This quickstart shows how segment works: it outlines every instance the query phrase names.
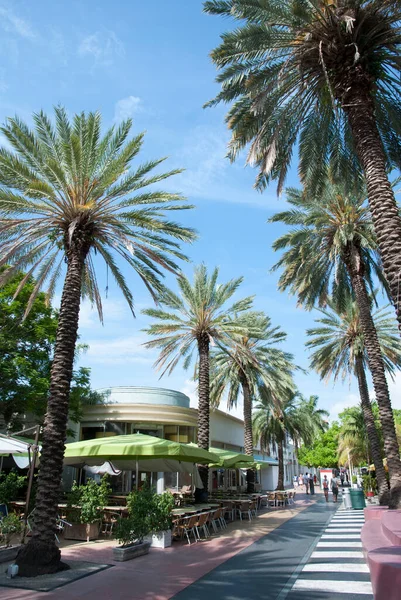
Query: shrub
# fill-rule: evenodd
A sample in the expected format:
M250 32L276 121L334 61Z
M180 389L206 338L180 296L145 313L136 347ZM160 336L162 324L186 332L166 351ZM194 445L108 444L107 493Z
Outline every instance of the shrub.
M22 530L22 524L18 516L14 513L10 513L0 521L0 540L4 545L9 547L12 535L20 533Z
M14 471L12 471L6 475L4 474L0 474L0 504L7 504L11 501L17 499L19 491L23 488L27 479L25 476L20 476Z
M364 491L365 495L368 492L372 492L377 493L377 482L376 478L369 474L362 476L362 487Z
M356 475L352 475L352 484L356 484L357 482L357 477Z
M74 481L71 491L68 495L67 502L69 517L72 521L88 524L93 523L101 519L103 510L108 501L111 490L106 474L98 485L93 479L89 479L87 483L79 486Z
M121 518L114 529L117 539L122 546L126 546L135 543L140 543L149 534L170 529L172 525L171 512L174 506L174 498L171 493L167 492L159 495L154 492L145 484L142 489L131 493L127 498L127 505L129 516L125 518Z

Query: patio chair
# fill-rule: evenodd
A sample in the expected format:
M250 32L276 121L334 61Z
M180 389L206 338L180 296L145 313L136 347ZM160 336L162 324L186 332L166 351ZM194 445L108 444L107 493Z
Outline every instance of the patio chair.
M284 507L285 505L286 500L285 495L283 492L276 492L276 504L279 508L280 505Z
M259 498L259 508L262 508L263 506L267 507L268 505L268 496L266 495L261 495Z
M288 495L287 500L289 505L294 503L293 496L293 492L288 492Z
M267 495L267 505L270 506L276 507L277 506L276 501L276 493L272 492Z
M250 503L249 510L250 508L251 515L254 515L256 519L257 515L257 502L258 501L254 500Z
M250 509L250 503L248 502L242 502L237 508L237 512L239 515L241 522L242 520L242 515L245 514L248 516L249 521L251 521L252 517Z
M115 524L117 523L117 519L114 513L113 512L104 510L106 511L103 511L102 524L102 533L111 535Z
M177 526L178 530L182 532L182 536L185 535L187 539L189 546L191 543L190 538L190 534L192 533L196 543L198 540L197 533L195 527L198 520L198 515L192 515L194 516L186 517L182 518Z
M60 535L62 534L66 526L72 526L72 524L59 517L57 517L56 526L56 528ZM55 536L57 543L60 543L60 540L56 532L55 535Z
M224 520L226 521L226 515L229 516L230 520L233 521L235 520L235 508L233 503L228 501L224 501L224 505L222 511Z
M213 529L214 533L218 533L218 527L219 525L222 529L222 525L220 519L220 515L222 514L222 510L223 509L219 508L210 512L209 520L208 522L210 523Z
M199 540L200 540L199 528L203 530L204 536L205 538L210 537L210 533L207 525L209 517L208 511L197 515L196 516L198 520L197 521L194 526Z

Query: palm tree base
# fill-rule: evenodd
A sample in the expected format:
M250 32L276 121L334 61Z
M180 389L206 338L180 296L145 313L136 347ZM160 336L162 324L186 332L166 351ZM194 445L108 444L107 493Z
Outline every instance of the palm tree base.
M390 499L388 504L390 509L400 509L401 507L401 482L397 484L392 486L390 490Z
M18 575L21 577L35 577L40 575L51 574L71 568L61 561L61 552L54 542L46 543L40 541L32 537L27 544L21 548L15 561L19 568Z

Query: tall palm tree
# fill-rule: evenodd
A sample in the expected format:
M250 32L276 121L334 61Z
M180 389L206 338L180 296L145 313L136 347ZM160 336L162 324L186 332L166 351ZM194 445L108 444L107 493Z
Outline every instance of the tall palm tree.
M274 452L277 447L278 460L279 464L277 490L284 490L284 450L289 438L302 438L304 421L299 418L299 408L296 394L291 394L285 397L279 403L273 402L268 392L257 405L253 420L254 434L255 440L260 442L262 449L268 450L272 447Z
M314 350L311 356L311 366L325 379L333 378L335 382L340 376L344 379L348 374L354 374L358 382L361 404L364 416L366 430L377 477L379 493L382 503L386 503L388 499L388 486L383 466L383 460L380 442L371 405L366 377L367 355L364 333L361 324L360 313L355 301L349 296L343 311L338 312L336 305L329 301L329 309L321 311L323 316L315 321L320 325L306 331L311 339L306 343L307 347ZM394 375L396 369L401 367L401 345L397 333L396 322L382 309L375 312L373 317L385 367L389 375Z
M288 190L288 199L293 209L275 215L270 221L284 223L291 226L290 231L275 241L273 248L277 250L286 249L275 267L285 267L279 281L280 289L289 289L298 295L299 302L310 308L316 304L324 305L330 293L341 311L344 307L351 288L358 306L360 323L364 333L367 359L372 376L375 393L379 408L384 440L385 453L388 460L391 490L391 504L395 506L401 501L401 463L382 351L371 313L371 301L368 291L374 292L374 276L378 277L386 290L386 284L381 269L375 236L368 209L361 196L348 193L341 184L335 185L329 180L319 197L295 190Z
M100 113L78 114L70 121L64 108L55 108L55 126L43 112L33 115L34 130L17 118L9 119L1 130L14 151L0 147L0 266L9 265L0 277L0 285L5 285L17 272L26 271L17 292L32 275L36 276L36 283L26 309L28 313L40 289L46 285L50 297L65 267L66 272L63 285L46 418L44 427L34 522L32 537L17 558L20 575L34 575L53 572L60 568L60 552L54 541L57 507L62 470L68 411L68 403L77 335L81 297L86 294L95 305L102 320L102 305L95 269L95 255L103 259L133 312L133 296L116 260L123 259L136 273L154 297L161 291L163 270L178 272L176 260L185 258L179 250L179 242L194 240L194 232L165 218L171 210L189 208L180 195L142 189L170 177L178 171L152 175L153 170L162 160L151 161L130 170L131 162L139 153L143 140L143 134L129 138L131 123L129 119L102 135Z
M210 387L212 404L219 405L227 392L228 408L236 407L241 391L243 400L244 436L244 448L246 454L253 456L253 441L252 410L253 402L260 399L266 386L275 398L292 391L294 387L292 376L294 368L291 355L281 350L275 346L286 338L286 334L278 327L272 327L270 318L262 313L249 312L244 314L241 320L247 331L239 334L232 333L229 346L223 349L219 348L212 353L212 363ZM254 492L254 472L251 468L247 470L248 492Z
M217 80L221 85L221 91L210 104L233 103L225 120L232 132L229 155L233 161L243 148L250 145L247 162L259 168L257 184L262 189L273 179L278 179L278 191L282 190L295 149L299 148L301 175L307 183L315 184L324 179L327 164L331 164L335 177L352 182L358 170L365 175L370 206L384 268L399 322L401 325L401 295L398 290L401 267L401 218L388 176L389 168L401 168L401 83L398 77L401 41L401 3L396 0L210 0L204 3L205 12L229 17L240 24L223 35L221 44L212 52L212 59L220 71Z
M170 374L181 360L185 369L189 368L195 349L198 355L197 371L198 385L198 446L209 450L210 439L209 432L210 408L210 344L222 347L230 341L230 334L244 332L244 327L233 317L251 308L253 298L249 297L238 301L228 307L226 305L242 283L242 278L234 279L224 284L218 283L219 269L215 268L210 275L203 264L195 268L193 282L183 275L178 278L179 296L168 290L158 299L163 308L151 308L141 311L156 321L144 330L154 338L145 344L148 348L160 348L160 354L155 364L156 368L162 371L161 377L167 372ZM199 465L199 470L206 493L208 488L208 467Z

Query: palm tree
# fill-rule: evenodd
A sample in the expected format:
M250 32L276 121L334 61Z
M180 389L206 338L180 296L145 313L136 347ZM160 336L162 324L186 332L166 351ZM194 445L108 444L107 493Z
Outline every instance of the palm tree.
M271 400L270 393L266 393L257 406L253 420L254 435L255 439L260 442L262 449L269 451L271 447L274 453L277 447L278 460L279 464L277 490L284 490L284 450L289 438L302 438L304 420L299 418L299 408L296 394L290 394L278 403Z
M345 309L347 298L352 288L359 310L359 317L364 336L367 358L380 411L380 417L384 438L384 445L390 473L391 504L395 506L401 501L401 463L382 351L371 313L371 301L368 291L374 292L374 275L386 287L377 250L376 240L368 209L361 196L349 193L340 185L335 185L329 180L318 198L296 190L288 190L288 200L294 209L274 215L271 221L284 223L291 226L291 230L276 241L273 246L275 250L285 250L275 268L285 267L279 281L279 287L297 294L299 301L309 309L316 304L324 305L331 293L340 311Z
M356 466L363 464L370 464L371 460L371 455L369 445L369 438L366 427L362 405L350 407L339 415L342 422L339 436L338 455L340 464L345 464L349 462ZM384 492L388 491L388 485Z
M26 271L17 292L31 276L36 275L36 283L26 309L27 314L41 288L46 285L51 298L65 265L66 271L62 293L46 417L44 426L34 523L31 539L17 557L20 575L34 575L53 572L60 568L60 551L55 544L55 523L62 470L68 411L68 403L77 335L81 297L86 294L95 305L102 320L102 304L95 271L95 255L103 259L133 312L133 296L115 258L125 259L155 298L162 288L161 279L164 270L177 272L176 258L185 259L179 250L179 242L194 240L194 232L165 218L171 210L189 208L180 195L142 189L170 177L178 171L158 174L151 173L162 161L150 161L130 171L130 164L142 147L143 133L130 139L131 119L101 135L101 117L99 113L78 114L70 121L64 108L55 108L55 126L43 112L33 115L35 127L31 129L18 118L9 119L1 130L15 152L0 148L0 266L9 265L0 277L0 285L5 285L17 272Z
M338 312L335 305L329 300L329 309L321 311L323 316L317 320L318 326L306 332L311 339L305 344L314 351L311 357L311 366L324 378L328 379L332 377L336 381L340 375L343 379L350 374L354 374L358 381L361 404L364 416L366 430L377 477L379 493L382 503L386 503L388 499L388 486L383 466L383 460L380 442L371 405L366 377L367 357L365 338L361 324L360 315L356 302L349 296L343 311ZM397 334L397 330L394 320L382 309L375 312L373 317L385 367L389 375L394 375L396 368L401 367L401 345Z
M335 177L352 183L358 170L365 175L370 206L384 268L399 322L401 325L401 295L398 290L401 267L401 218L388 176L389 168L401 169L401 83L398 76L401 38L401 4L396 0L282 0L269 1L241 0L210 0L204 3L204 10L211 14L227 16L241 24L222 35L222 43L212 53L212 59L220 71L217 80L221 85L221 91L209 106L220 102L233 103L225 120L232 132L229 155L233 161L249 144L248 163L259 167L257 186L262 189L273 179L278 180L278 191L282 191L295 148L299 147L300 173L305 182L315 186L325 178L327 164L331 165Z
M271 390L273 397L293 391L293 384L292 373L295 367L292 362L292 356L277 348L276 344L284 340L287 335L278 327L272 327L270 318L262 313L248 312L242 316L241 321L247 332L238 334L232 334L229 346L223 349L219 348L212 353L212 363L210 387L211 403L217 406L221 403L223 396L227 393L227 401L229 409L237 405L239 396L242 390L243 404L244 432L244 448L246 454L253 456L253 447L252 406L254 401L260 399L265 387ZM248 492L254 492L254 472L251 468L247 470Z
M141 311L157 321L144 330L154 338L145 344L148 348L160 348L160 354L155 364L156 369L162 370L161 377L167 372L170 374L182 359L185 370L190 366L195 349L198 355L197 377L198 381L198 446L204 449L209 449L210 389L210 344L222 347L228 342L230 334L243 332L245 328L232 317L250 309L253 299L249 297L238 301L229 307L225 306L235 293L242 282L242 278L234 279L225 284L218 284L219 271L217 267L209 275L205 264L195 267L193 283L183 275L177 279L181 297L168 290L158 299L163 308L152 308ZM198 466L206 494L208 487L208 467Z
M328 425L328 420L329 414L326 410L318 408L318 396L312 394L308 399L298 392L297 396L299 400L297 420L301 423L300 429L301 437L294 436L294 444L297 457L298 455L298 449L301 441L308 446L312 445L317 435L327 429Z

